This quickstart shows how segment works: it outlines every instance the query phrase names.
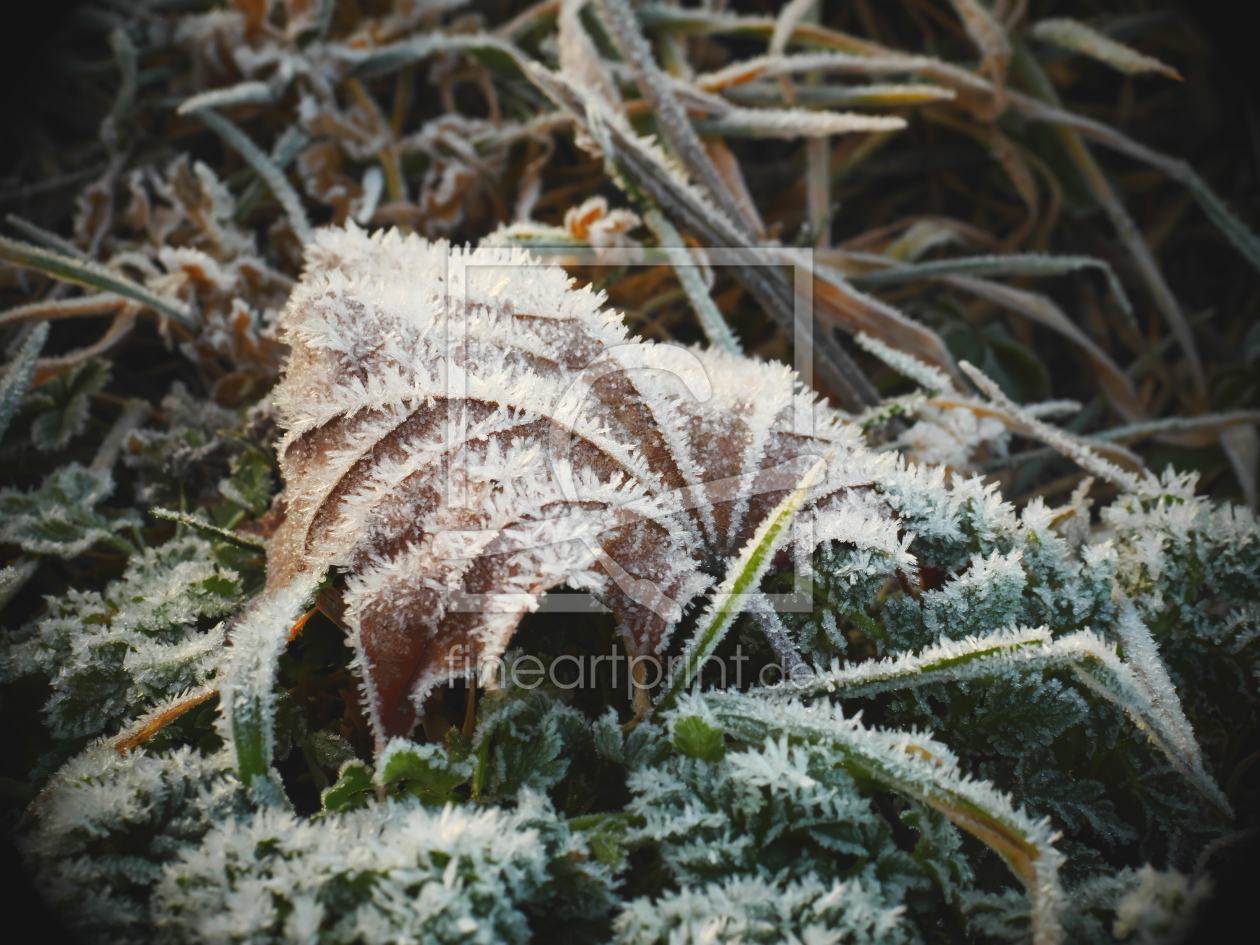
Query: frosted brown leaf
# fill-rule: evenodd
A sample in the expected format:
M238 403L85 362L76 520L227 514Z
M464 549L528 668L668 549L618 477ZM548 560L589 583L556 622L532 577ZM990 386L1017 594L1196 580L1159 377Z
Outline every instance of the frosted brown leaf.
M424 698L445 679L458 648L466 646L474 664L501 655L520 620L550 590L562 585L590 591L613 610L632 654L658 654L689 605L722 575L765 516L795 487L820 455L833 452L825 478L809 493L798 551L829 539L856 540L895 551L903 547L891 514L869 485L874 468L890 461L866 452L842 415L818 403L786 366L703 350L643 342L628 336L617 313L601 309L601 295L573 288L566 273L515 248L465 250L392 232L371 237L352 227L321 231L307 250L306 273L293 294L281 327L292 352L275 396L286 433L279 446L285 516L269 547L269 588L273 591L338 567L346 574L347 617L378 740L411 731Z

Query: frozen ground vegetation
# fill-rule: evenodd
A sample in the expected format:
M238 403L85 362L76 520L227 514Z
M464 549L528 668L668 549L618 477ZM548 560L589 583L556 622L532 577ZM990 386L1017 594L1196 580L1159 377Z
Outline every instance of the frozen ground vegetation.
M4 823L43 898L84 941L140 943L915 943L1169 943L1190 936L1256 828L1260 737L1260 525L1255 514L1260 386L1254 172L1201 117L1214 92L1194 24L1162 3L980 0L672 2L668 0L96 0L80 5L59 42L47 113L0 169L10 235L0 236L0 663Z

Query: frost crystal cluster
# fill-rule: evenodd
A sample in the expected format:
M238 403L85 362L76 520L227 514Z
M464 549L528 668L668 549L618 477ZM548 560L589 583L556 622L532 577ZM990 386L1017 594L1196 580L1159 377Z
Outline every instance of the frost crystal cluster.
M67 560L100 543L125 553L127 565L98 588L48 596L39 614L6 634L4 678L35 693L52 746L36 762L41 789L18 824L19 839L45 894L93 941L386 943L390 942L845 943L1174 941L1211 893L1210 861L1237 829L1232 790L1217 765L1235 749L1221 721L1254 712L1260 675L1260 532L1253 514L1196 497L1193 477L1122 470L977 378L981 401L909 358L876 350L923 389L908 398L977 405L1060 448L1115 485L1117 497L1094 516L1083 488L1059 508L1035 499L1018 511L991 485L957 471L997 429L953 427L957 447L922 426L903 433L922 465L874 440L872 424L819 403L786 368L728 353L638 341L595 294L518 248L461 249L393 233L369 236L353 227L318 231L279 328L292 352L275 395L283 492L275 498L264 448L243 448L225 461L215 516L168 511L177 534L153 545L101 466L68 466L32 489L0 492L0 535L34 559ZM123 453L151 502L177 493L166 458L226 442L236 418L209 415L179 389L167 400L168 431L134 430ZM592 591L607 613L566 615L538 606L559 588ZM471 672L494 658L537 666L541 684Z

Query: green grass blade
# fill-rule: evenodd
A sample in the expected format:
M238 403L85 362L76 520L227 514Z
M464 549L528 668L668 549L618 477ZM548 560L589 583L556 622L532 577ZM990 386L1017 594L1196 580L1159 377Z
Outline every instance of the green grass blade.
M48 337L49 327L47 322L40 322L34 326L13 359L7 366L3 375L0 379L0 439L4 435L28 388L35 371L39 355Z
M611 40L629 67L642 96L651 107L659 131L694 182L717 207L721 208L736 226L745 245L752 244L752 222L746 218L743 209L733 197L704 148L665 74L656 62L632 10L626 0L593 0L600 18Z
M858 132L897 131L906 128L905 119L889 116L865 115L848 112L814 111L803 109L781 109L777 108L757 109L733 108L720 116L694 121L695 130L700 134L733 137L771 138L824 137Z
M297 127L289 126L274 145L270 156L272 164L283 173L309 140ZM244 221L267 189L267 184L262 178L256 177L245 190L238 202L234 217L238 223Z
M0 258L12 264L40 271L59 280L121 295L171 318L193 332L199 331L199 324L189 308L176 300L162 298L150 290L126 277L92 260L75 259L19 241L0 236Z
M930 261L881 270L851 277L850 281L860 286L901 284L919 279L929 279L952 275L1024 277L1054 276L1089 268L1102 272L1112 293L1126 316L1132 321L1133 307L1118 278L1108 263L1095 257L1070 255L1056 256L1037 254L1011 254L966 257Z
M276 100L276 92L268 83L257 81L246 81L226 88L215 89L192 96L183 102L177 109L177 114L194 114L202 109L226 107L239 104L254 103L268 103Z
M237 775L246 787L264 789L255 792L266 796L274 744L274 724L277 661L285 645L287 631L306 608L318 582L318 576L301 575L291 584L263 594L254 600L242 616L229 629L230 645L225 665L219 676L221 716L216 725L220 735L231 748L235 760Z
M1260 272L1260 239L1225 204L1192 167L1183 162L1170 160L1170 164L1162 168L1167 172L1172 168L1176 173L1169 173L1187 188L1207 216L1256 270Z
M960 641L943 641L916 654L908 653L877 660L868 660L808 676L787 680L774 687L752 691L753 695L775 698L829 694L844 698L868 696L891 690L945 682L956 682L998 674L1016 668L1046 666L1066 662L1046 645L1051 641L1049 630L1042 628L1005 630L979 637L969 637Z
M66 239L14 214L10 213L5 218L8 223L28 238L42 244L46 247L69 257L87 261L89 258L86 253Z
M210 108L201 108L192 112L236 149L266 183L284 209L294 233L303 245L311 241L311 228L299 196L282 171L234 124Z
M246 535L242 535L220 527L190 514L158 507L150 509L149 513L157 518L178 523L192 529L210 539L226 541L238 547L251 550L264 550L266 546L262 541Z
M789 528L811 489L826 469L829 457L823 457L814 464L797 486L764 521L729 568L727 576L714 594L710 605L698 623L692 643L687 649L684 660L674 673L657 703L658 710L670 707L693 680L737 617L747 606L747 596L759 590L759 582L768 569L775 553L789 534Z
M940 85L871 83L867 85L853 86L830 85L813 87L806 86L795 88L795 95L799 106L815 108L858 107L902 107L910 105L927 104L953 100L957 96L953 90ZM724 90L725 97L744 105L768 106L783 102L783 93L778 85L766 82L754 82Z
M1058 125L1061 135L1065 132L1082 134L1113 150L1126 154L1161 171L1187 188L1205 214L1231 243L1256 269L1260 271L1260 238L1240 219L1234 214L1191 166L1185 162L1153 150L1101 122L1069 112L1053 103L1049 104L1027 96L1011 93L1012 104L1032 120Z
M365 54L357 62L351 72L353 76L370 79L389 74L441 53L465 53L473 55L485 64L511 73L520 74L523 70L522 64L526 58L513 44L489 34L455 34L429 33L404 41L381 47Z
M644 220L657 236L663 250L669 254L676 274L688 296L711 346L736 354L742 353L742 348L709 293L694 261L684 246L682 237L659 209L653 208L644 213Z
M1180 81L1182 77L1177 71L1159 60L1140 53L1128 46L1116 41L1085 24L1069 18L1055 18L1039 21L1030 28L1029 33L1037 39L1100 61L1125 74L1156 72Z

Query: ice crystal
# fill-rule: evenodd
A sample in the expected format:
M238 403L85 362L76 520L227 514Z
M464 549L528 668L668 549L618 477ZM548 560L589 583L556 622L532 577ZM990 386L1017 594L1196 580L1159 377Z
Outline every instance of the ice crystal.
M911 939L901 924L901 907L888 907L873 886L854 880L835 883L830 889L814 878L790 881L754 874L673 891L654 901L636 900L629 903L617 919L615 941L620 945L704 945L722 943L774 943L788 941L809 945L838 945L842 943L897 943Z
M197 848L188 848L166 868L154 894L154 915L164 941L205 943L298 941L328 943L417 941L447 943L531 942L530 913L581 917L605 908L604 866L584 858L585 848L539 796L524 790L515 810L430 809L417 802L385 802L310 823L286 811L270 809L215 825Z
M962 407L941 409L930 404L925 404L916 411L921 419L900 435L898 442L907 446L907 457L919 463L966 468L980 445L1004 442L1006 426L994 417L979 416L972 410Z

